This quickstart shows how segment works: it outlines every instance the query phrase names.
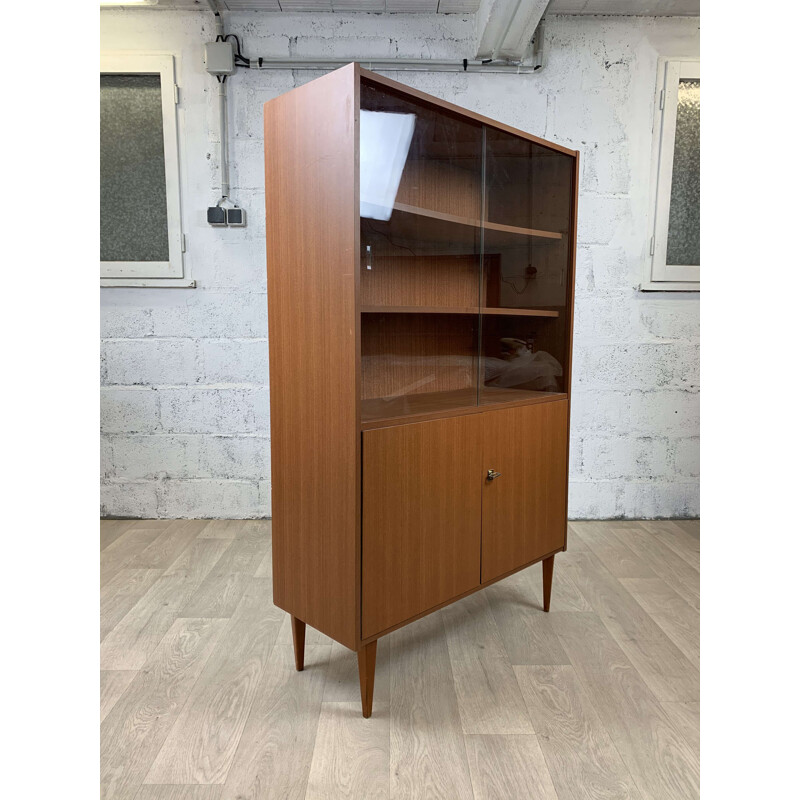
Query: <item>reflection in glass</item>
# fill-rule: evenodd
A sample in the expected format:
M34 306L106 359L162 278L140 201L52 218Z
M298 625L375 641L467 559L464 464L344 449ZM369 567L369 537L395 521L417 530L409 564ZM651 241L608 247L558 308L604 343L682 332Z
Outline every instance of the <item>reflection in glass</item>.
M481 126L365 80L361 93L361 275L362 417L367 420L477 404L480 283Z
M679 83L668 231L667 248L667 265L699 265L700 259L700 79L681 79Z
M537 394L564 392L570 322L570 237L574 158L365 80L361 88L361 366L362 420L369 421L530 398Z
M483 404L530 397L532 393L563 392L569 330L571 262L569 241L574 160L569 156L505 132L486 127L486 168L483 257L484 295L481 338L481 385L479 402Z
M411 114L401 114L362 110L360 117L360 216L387 221L391 216L413 133L415 116Z
M562 375L561 364L551 355L543 351L536 351L533 337L526 341L512 337L500 338L501 358L487 356L484 360L484 384L488 387L530 389L535 391L552 392L558 391L558 384L556 378Z

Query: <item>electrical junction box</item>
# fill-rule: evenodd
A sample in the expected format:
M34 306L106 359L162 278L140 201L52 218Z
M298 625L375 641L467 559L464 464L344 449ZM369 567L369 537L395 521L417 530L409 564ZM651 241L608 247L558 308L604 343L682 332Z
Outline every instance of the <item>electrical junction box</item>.
M233 44L230 42L218 41L211 43L206 43L205 48L205 62L206 70L209 74L216 75L232 75L235 71Z

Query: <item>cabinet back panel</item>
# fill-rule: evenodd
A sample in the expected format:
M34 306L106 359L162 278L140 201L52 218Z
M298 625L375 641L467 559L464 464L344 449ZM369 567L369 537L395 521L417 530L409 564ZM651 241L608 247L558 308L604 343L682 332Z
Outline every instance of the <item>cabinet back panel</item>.
M265 105L266 232L269 321L274 596L276 605L347 646L356 648L358 640L358 549L360 478L358 383L358 330L356 323L357 211L356 111L358 107L356 69L350 65L276 98Z
M362 257L361 272L361 306L420 306L461 308L478 306L480 257L471 255L393 256L374 255L370 260Z
M368 399L475 388L477 398L477 315L463 314L370 314L362 314L361 340L362 344L362 399Z
M480 198L480 172L473 161L465 161L467 168L462 168L450 161L444 161L429 159L406 162L397 195L396 202L448 214L479 220L481 211Z

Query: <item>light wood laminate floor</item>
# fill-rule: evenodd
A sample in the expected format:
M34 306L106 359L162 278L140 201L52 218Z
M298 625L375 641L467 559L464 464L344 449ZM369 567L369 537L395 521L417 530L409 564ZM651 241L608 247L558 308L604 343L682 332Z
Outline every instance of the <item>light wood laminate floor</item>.
M289 617L273 606L269 521L102 521L101 526L101 781L104 800L247 800L420 798L444 800L583 799L689 800L699 795L699 522L571 522L568 551L556 557L550 614L541 609L541 566L537 565L379 640L373 718L361 718L356 654L308 628L304 673L294 671Z

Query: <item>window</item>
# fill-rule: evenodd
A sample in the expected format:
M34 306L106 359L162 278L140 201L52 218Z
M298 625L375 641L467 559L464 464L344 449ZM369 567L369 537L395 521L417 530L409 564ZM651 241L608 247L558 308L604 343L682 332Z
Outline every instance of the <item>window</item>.
M101 164L100 209L100 275L102 286L189 285L184 277L176 114L177 89L175 85L173 56L160 54L107 54L101 57L100 94L100 160Z
M699 61L660 59L653 147L653 211L648 268L642 290L700 291L700 82Z

